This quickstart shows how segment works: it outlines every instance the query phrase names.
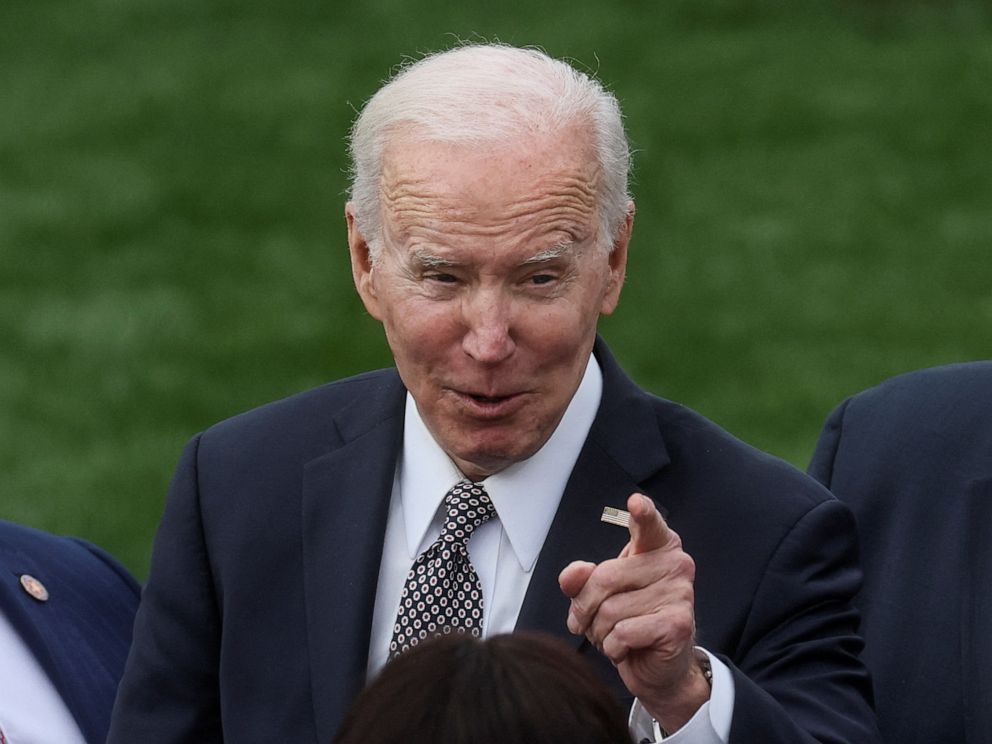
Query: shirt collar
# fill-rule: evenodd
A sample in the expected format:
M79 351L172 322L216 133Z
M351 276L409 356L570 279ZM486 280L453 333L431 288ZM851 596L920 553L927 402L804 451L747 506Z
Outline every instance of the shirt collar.
M602 394L602 372L592 354L579 386L554 433L538 452L526 460L516 463L483 481L522 570L529 571L533 568L549 530L569 477L596 415ZM423 550L428 531L448 490L465 477L433 438L422 419L412 396L407 392L405 411L403 449L398 484L409 554L412 560Z

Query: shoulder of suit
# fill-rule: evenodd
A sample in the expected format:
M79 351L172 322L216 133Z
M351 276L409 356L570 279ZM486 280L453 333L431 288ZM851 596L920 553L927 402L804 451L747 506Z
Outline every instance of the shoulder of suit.
M992 361L980 361L940 366L909 372L888 379L851 397L848 401L844 412L845 428L858 425L859 420L883 420L891 427L899 427L901 421L915 429L929 421L941 421L946 428L949 421L957 421L963 426L970 421L981 424L992 415Z
M201 464L207 456L212 463L239 468L252 468L275 459L287 463L304 462L325 452L330 447L359 435L363 431L403 415L405 390L397 372L393 368L371 372L329 383L250 410L215 424L198 436L197 451Z
M310 421L325 421L350 408L358 406L369 416L378 411L387 411L406 393L395 369L382 369L331 382L249 410L222 421L209 428L206 432L216 434L234 431L243 432L253 429L290 424L300 425Z
M4 558L5 568L16 573L55 571L60 574L101 574L109 577L114 574L120 580L120 584L113 580L115 585L122 585L131 591L137 600L138 585L128 571L113 557L97 546L80 538L57 535L28 526L0 520L0 553Z
M992 384L992 361L974 361L926 368L903 373L889 378L855 396L861 398L904 391L912 393L926 390L931 395L959 395L966 391L983 391L988 393Z
M17 551L34 554L44 554L54 551L63 551L76 552L82 549L81 541L76 541L70 538L57 535L25 525L4 520L0 520L0 548L8 552Z
M860 452L884 451L887 457L916 468L924 457L939 457L945 470L948 466L947 457L959 462L971 459L987 459L992 444L992 360L942 366L915 371L891 378L850 398L843 412L842 445Z
M809 508L827 500L833 500L833 496L816 481L789 463L744 441L704 415L686 406L651 395L658 425L670 455L672 468L685 468L704 475L707 482L725 481L725 487L729 492L781 503L791 503L800 509Z

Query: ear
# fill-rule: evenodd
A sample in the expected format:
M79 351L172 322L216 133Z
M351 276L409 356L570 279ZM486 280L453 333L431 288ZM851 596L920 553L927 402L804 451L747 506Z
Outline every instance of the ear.
M626 217L614 241L611 252L608 258L609 268L609 276L605 293L601 305L600 312L604 315L610 315L617 306L625 278L629 243L632 235L635 208L634 201L628 202Z
M374 269L369 245L358 224L355 209L353 203L348 202L345 207L349 248L353 280L357 291L368 313L374 318L381 321L380 306L375 284Z

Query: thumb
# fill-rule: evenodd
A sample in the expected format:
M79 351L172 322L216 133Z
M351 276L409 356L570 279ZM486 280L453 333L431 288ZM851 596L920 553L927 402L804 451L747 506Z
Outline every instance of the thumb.
M560 587L564 594L570 598L574 598L582 589L597 565L595 564L583 561L573 561L561 571L558 578Z

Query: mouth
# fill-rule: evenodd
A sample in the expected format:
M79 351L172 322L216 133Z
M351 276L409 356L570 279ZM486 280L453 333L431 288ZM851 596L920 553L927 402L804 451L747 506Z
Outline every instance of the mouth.
M513 396L492 396L480 395L468 393L469 397L480 403L498 403Z
M463 390L452 390L464 411L475 418L486 419L497 419L507 417L518 411L524 402L526 394L521 392L492 395Z

